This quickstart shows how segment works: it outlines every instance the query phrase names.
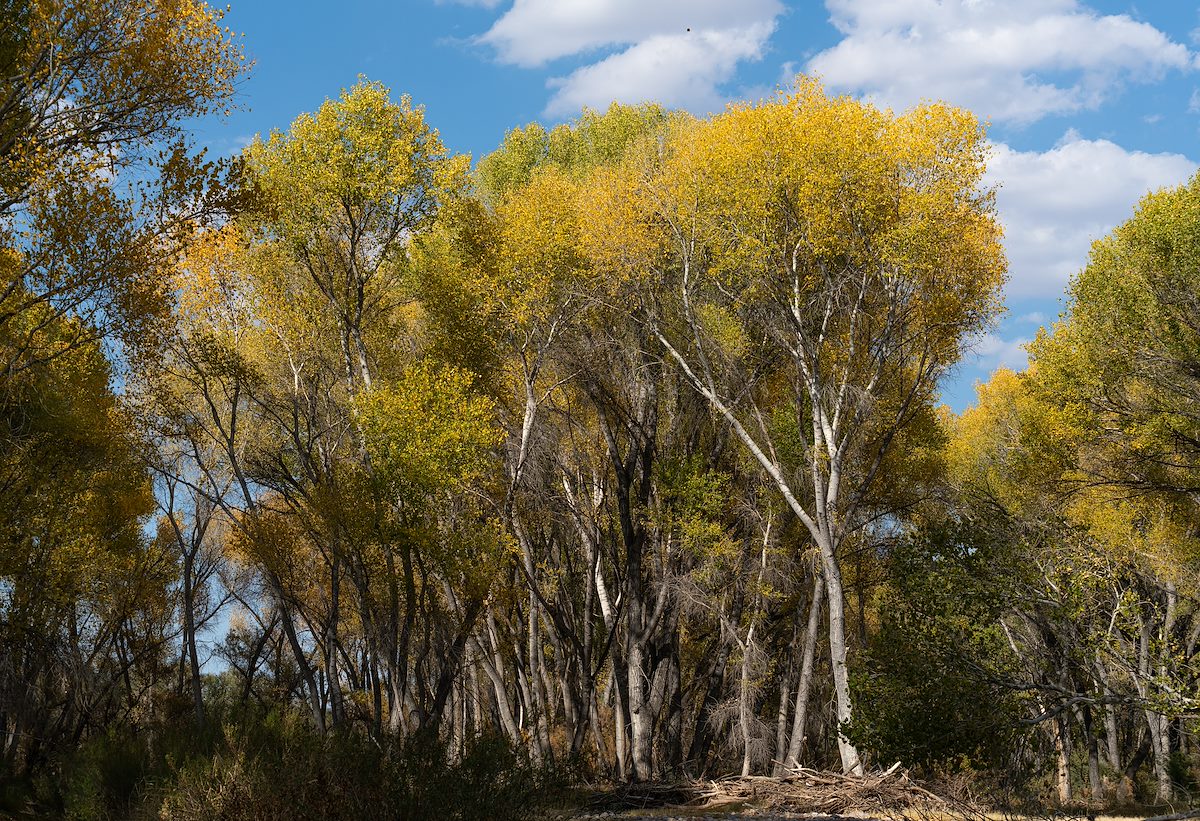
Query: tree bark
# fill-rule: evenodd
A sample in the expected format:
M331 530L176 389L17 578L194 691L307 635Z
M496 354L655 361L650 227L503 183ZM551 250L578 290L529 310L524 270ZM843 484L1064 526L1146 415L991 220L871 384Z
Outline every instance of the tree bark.
M794 717L792 725L790 741L785 761L787 768L797 768L805 736L806 722L813 675L817 634L820 626L824 581L820 572L815 572L802 657L800 676L796 692Z

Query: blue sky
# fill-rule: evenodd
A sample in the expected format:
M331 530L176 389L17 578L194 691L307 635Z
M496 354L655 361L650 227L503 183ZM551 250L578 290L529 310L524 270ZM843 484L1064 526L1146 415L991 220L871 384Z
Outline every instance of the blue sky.
M1200 10L1195 4L1170 0L827 0L406 0L395 2L236 0L225 21L240 34L256 67L241 87L240 108L227 119L200 123L200 139L218 154L236 151L256 133L285 127L364 75L412 96L451 148L481 156L497 146L507 129L535 120L550 123L571 119L583 107L651 99L703 115L734 99L759 99L800 71L819 74L829 88L900 109L928 97L969 107L991 123L992 156L988 179L997 192L1009 259L1008 314L944 388L946 401L959 410L973 399L973 385L998 365L1023 366L1021 345L1058 315L1068 278L1086 262L1089 244L1129 216L1138 199L1149 190L1184 182L1195 172L1200 155Z

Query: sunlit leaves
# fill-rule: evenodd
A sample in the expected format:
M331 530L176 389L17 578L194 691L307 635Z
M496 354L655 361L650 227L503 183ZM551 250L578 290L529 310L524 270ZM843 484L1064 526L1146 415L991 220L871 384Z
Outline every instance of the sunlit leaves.
M382 386L360 396L356 404L365 443L372 460L372 467L390 486L402 502L408 495L435 493L451 489L462 490L468 482L483 473L490 450L498 443L493 402L472 392L470 374L451 367L438 368L422 364L410 368L392 385Z
M167 300L160 286L164 269L194 226L229 205L222 193L229 164L209 164L188 149L180 120L227 106L244 63L238 44L220 24L222 13L197 0L140 0L118 4L80 0L10 0L4 5L5 37L0 60L0 243L18 252L23 264L0 277L0 326L23 312L46 309L82 320L76 343L104 337L120 339L127 348L154 348L154 323L165 313ZM73 342L53 348L35 333L5 352L6 369L67 353Z
M1195 323L1200 307L1200 267L1200 181L1195 179L1187 185L1146 196L1134 217L1094 246L1089 266L1072 282L1070 308L1052 335L1042 335L1032 347L1039 374L1037 384L1048 402L1060 403L1074 424L1080 448L1080 467L1094 480L1144 493L1162 492L1187 496L1200 488L1200 410L1200 385L1195 366L1200 360L1200 330Z
M425 123L423 112L406 98L394 104L382 84L362 81L335 101L327 101L316 113L299 116L288 132L274 132L268 140L254 142L245 152L249 177L257 192L256 208L245 225L275 256L272 289L279 293L294 290L302 301L314 300L331 331L342 337L342 354L348 371L358 383L370 384L374 369L396 363L380 360L412 353L394 346L411 318L404 314L411 297L401 281L411 243L430 228L440 209L462 193L468 158L448 153L436 132Z

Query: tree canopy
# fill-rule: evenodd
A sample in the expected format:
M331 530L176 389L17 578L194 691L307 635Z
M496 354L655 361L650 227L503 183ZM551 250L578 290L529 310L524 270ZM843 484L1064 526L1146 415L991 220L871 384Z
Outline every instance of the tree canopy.
M46 810L72 817L288 817L290 793L333 817L391 817L423 801L419 777L457 779L453 817L476 817L490 799L519 815L529 786L555 767L620 783L835 767L851 777L899 760L926 777L967 777L1061 801L1169 801L1192 791L1197 760L1198 537L1200 180L1148 195L1072 282L1064 315L1032 344L1029 369L996 371L961 414L940 404L945 379L1000 314L1006 270L983 125L969 112L935 101L899 113L829 92L809 77L765 99L701 118L649 104L585 111L568 124L519 126L477 163L450 150L420 105L366 78L227 160L207 162L183 123L230 107L245 61L219 10L192 0L0 0L0 747L0 811Z

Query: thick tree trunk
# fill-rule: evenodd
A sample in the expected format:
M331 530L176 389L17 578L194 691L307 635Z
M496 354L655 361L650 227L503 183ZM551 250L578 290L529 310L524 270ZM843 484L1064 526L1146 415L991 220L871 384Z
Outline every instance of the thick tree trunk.
M851 720L851 704L845 626L845 602L840 569L831 546L821 546L823 568L829 608L829 637L835 699L835 713L838 745L843 771L848 774L862 775L863 770L858 751L844 734L843 727Z
M1059 804L1064 805L1070 804L1073 797L1069 765L1070 746L1069 735L1069 725L1066 710L1055 719L1054 740L1054 745L1056 757L1056 781Z
M630 729L633 774L636 781L649 781L653 779L653 773L651 757L653 725L654 721L648 692L649 676L647 652L644 643L632 640L629 644L629 653L627 674L628 681Z

